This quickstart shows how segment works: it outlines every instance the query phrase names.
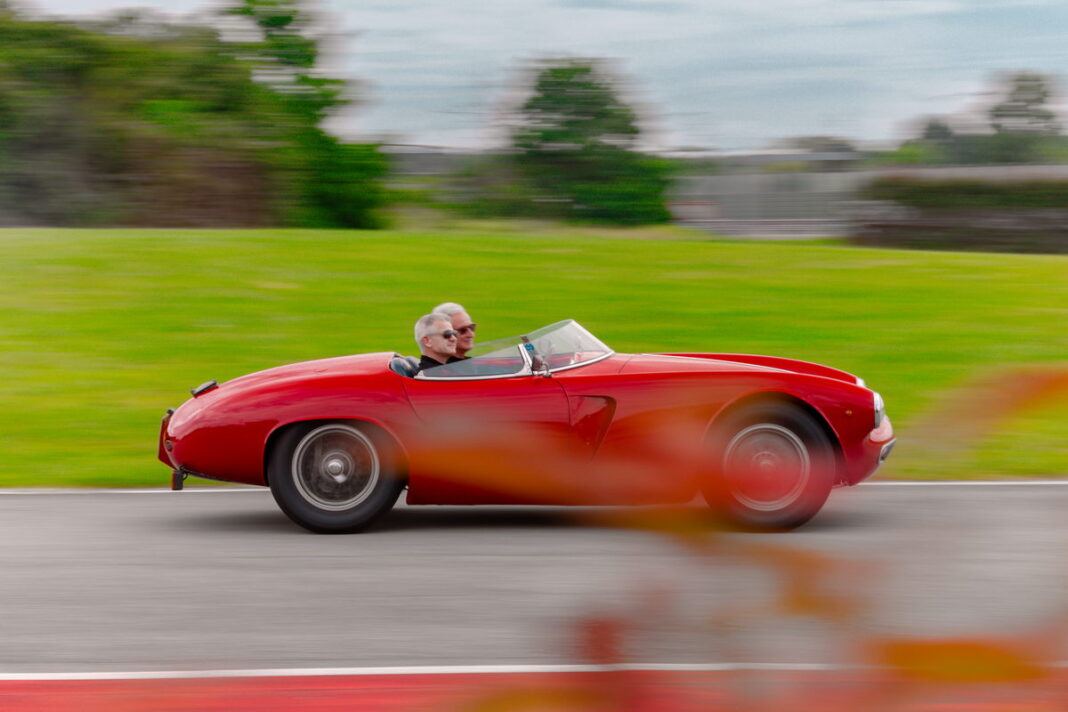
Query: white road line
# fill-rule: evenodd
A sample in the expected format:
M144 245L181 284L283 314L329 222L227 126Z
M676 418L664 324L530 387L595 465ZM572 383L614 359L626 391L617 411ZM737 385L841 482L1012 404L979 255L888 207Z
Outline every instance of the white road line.
M885 669L881 666L846 664L725 662L702 664L643 664L639 663L612 665L462 665L367 667L236 669L151 671L52 672L46 673L0 673L0 682L43 681L81 681L255 678L280 677L401 676L438 675L528 674L586 673L609 672L841 672L874 671ZM1068 667L1068 661L1058 661L1046 664L1048 669L1062 669Z
M136 671L33 673L0 673L0 681L125 680L159 679L292 677L337 676L416 675L520 674L538 674L627 671L705 672L755 671L816 672L864 669L860 666L827 664L789 663L715 663L711 664L631 664L609 665L489 665L421 666L322 668L238 669L228 670Z

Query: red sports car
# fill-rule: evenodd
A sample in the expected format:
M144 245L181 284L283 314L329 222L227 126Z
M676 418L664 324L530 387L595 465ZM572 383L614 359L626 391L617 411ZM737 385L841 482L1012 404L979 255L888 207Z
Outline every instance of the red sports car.
M479 344L466 360L418 372L415 359L386 352L331 358L273 368L219 384L212 380L193 390L193 398L163 417L158 458L173 469L172 487L179 490L187 476L269 486L280 508L297 523L315 532L352 532L364 528L391 508L405 487L409 504L527 504L582 505L686 503L700 493L713 508L742 526L766 529L798 527L819 512L833 486L856 484L870 476L888 455L895 440L881 397L853 375L829 367L784 358L710 353L618 354L570 319L520 336Z

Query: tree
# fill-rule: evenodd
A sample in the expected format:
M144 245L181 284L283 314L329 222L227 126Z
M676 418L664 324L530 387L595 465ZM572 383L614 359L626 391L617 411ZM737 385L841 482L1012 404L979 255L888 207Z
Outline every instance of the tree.
M929 117L916 139L905 142L894 154L887 154L883 158L894 161L933 164L993 165L1061 161L1068 150L1068 140L1059 135L1060 127L1055 115L1047 106L1051 93L1050 78L1032 72L1023 72L1002 80L1003 97L985 109L993 132L955 132L945 120Z
M532 95L521 108L522 124L515 134L515 146L526 153L558 153L572 151L631 148L639 133L635 114L618 96L596 64L583 60L570 59L546 63L538 74Z
M951 127L944 121L937 118L930 118L925 125L921 135L922 139L926 141L946 143L953 140L954 133Z
M635 113L620 97L603 64L592 60L560 59L539 64L531 95L519 110L519 122L511 137L519 168L534 188L542 211L562 217L573 217L627 224L663 222L670 218L663 201L668 182L668 162L635 151L640 131Z
M239 44L239 55L252 60L262 82L279 102L275 123L284 136L284 143L295 143L299 150L280 150L274 154L276 168L285 178L283 184L288 194L283 202L283 210L289 221L302 225L371 228L381 225L375 209L382 202L383 190L380 183L387 171L386 159L375 147L344 144L326 133L319 125L331 112L350 102L343 95L345 81L321 77L313 72L319 56L318 42L311 34L312 23L300 0L240 0L225 13L250 19L260 34L259 39Z
M1054 135L1060 133L1060 127L1053 112L1046 108L1050 95L1049 81L1043 75L1034 73L1020 73L1011 78L1011 87L1006 98L991 108L989 113L992 127L997 133L1011 133L1041 135Z
M344 144L318 127L322 118L341 101L342 82L313 75L317 47L293 37L266 36L241 44L224 42L217 27L172 23L144 11L125 11L103 21L82 23L33 21L20 17L5 0L0 0L0 218L23 224L77 225L108 224L176 226L285 224L315 226L374 227L386 162L376 147ZM289 22L265 17L267 28L304 28L293 3L285 6Z

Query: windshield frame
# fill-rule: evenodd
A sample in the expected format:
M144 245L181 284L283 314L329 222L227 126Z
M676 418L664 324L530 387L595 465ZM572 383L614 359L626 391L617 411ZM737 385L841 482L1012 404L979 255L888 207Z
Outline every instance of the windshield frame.
M581 337L587 337L603 348L604 352L594 357L575 363L548 369L550 374L571 370L593 364L613 356L616 352L573 319L565 319L535 330L525 335L533 344L535 352L544 359L546 357L537 348L536 339L553 334L566 328L576 332Z
M617 353L573 319L568 319L556 322L524 334L491 341L476 345L474 350L489 349L489 354L495 351L506 352L509 346L514 347L523 361L522 367L514 373L477 375L449 375L444 371L438 376L425 374L438 368L427 369L416 374L414 378L425 381L454 381L495 380L507 378L517 378L535 375L550 376L552 374L584 367L606 359ZM585 360L553 368L548 366L547 355L540 353L535 340L546 337L566 328L574 332L579 339L589 338L596 345L604 349L604 352ZM546 370L534 370L535 356L546 365Z

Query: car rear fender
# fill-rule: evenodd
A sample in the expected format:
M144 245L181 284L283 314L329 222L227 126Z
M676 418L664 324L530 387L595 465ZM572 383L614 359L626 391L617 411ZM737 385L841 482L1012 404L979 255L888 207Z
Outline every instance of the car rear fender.
M827 436L834 449L836 468L835 484L844 483L846 470L844 456L839 438L829 422L819 410L806 401L794 395L780 391L763 391L761 392L748 394L724 405L714 416L706 431L706 438L719 423L723 423L736 412L760 404L783 403L790 404L798 407L810 415Z
M268 436L263 452L263 464L264 484L269 485L268 467L273 450L278 440L284 432L294 427L310 426L332 422L344 422L362 429L367 429L373 434L378 436L390 448L398 466L402 471L398 474L406 480L408 475L408 455L400 440L391 429L380 423L371 420L351 418L341 419L332 419L311 418L304 420L297 420L278 425Z

